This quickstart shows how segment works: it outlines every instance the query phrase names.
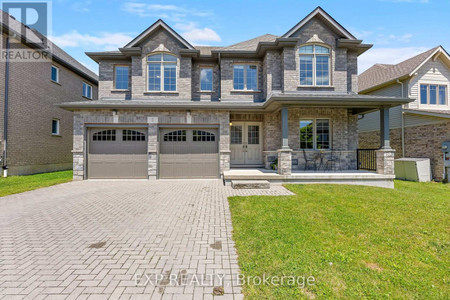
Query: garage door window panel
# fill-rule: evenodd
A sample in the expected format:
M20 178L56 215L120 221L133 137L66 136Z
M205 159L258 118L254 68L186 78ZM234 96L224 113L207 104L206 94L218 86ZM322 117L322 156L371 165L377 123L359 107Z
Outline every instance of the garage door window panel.
M104 130L93 134L93 141L115 141L116 139L116 130Z
M186 137L186 130L178 130L174 131L164 134L164 136L163 140L166 142L184 142L187 140Z
M215 135L212 133L206 131L200 130L194 130L193 133L193 141L196 142L215 142Z
M145 134L137 131L135 130L123 130L122 135L122 140L125 141L145 141Z

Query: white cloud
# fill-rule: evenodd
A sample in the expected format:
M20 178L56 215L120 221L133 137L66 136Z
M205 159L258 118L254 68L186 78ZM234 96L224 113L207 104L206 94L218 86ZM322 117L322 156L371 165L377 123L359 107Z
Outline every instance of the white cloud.
M88 34L82 34L76 31L72 31L59 36L53 36L51 39L54 43L61 47L74 47L89 46L93 51L95 47L96 48L105 51L113 50L117 50L117 48L122 47L132 40L132 37L124 33L111 33L105 32L101 33L97 36L92 35Z
M368 50L368 51L360 56L358 60L358 66L360 74L372 66L377 63L386 64L396 64L423 52L430 50L425 47L402 47L400 48L377 48Z
M199 43L208 42L220 42L221 38L215 31L207 27L199 28L197 23L193 22L187 23L179 23L175 24L175 28L180 31L181 35L188 40L188 41L198 45Z
M201 11L194 9L188 9L180 6L161 4L149 4L138 2L125 2L121 9L129 13L135 14L141 17L156 17L177 22L181 22L187 17L191 16L198 17L205 17L214 15L209 11L205 10Z

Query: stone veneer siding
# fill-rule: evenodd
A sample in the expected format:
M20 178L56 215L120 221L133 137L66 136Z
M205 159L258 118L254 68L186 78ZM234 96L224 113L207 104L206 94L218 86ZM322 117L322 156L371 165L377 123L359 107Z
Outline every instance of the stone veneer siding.
M300 148L299 133L299 121L302 119L317 119L326 118L330 119L331 129L332 148L341 151L341 161L339 169L346 170L356 170L356 151L358 143L357 124L357 116L352 114L350 110L337 108L333 109L329 108L289 108L288 113L289 134L288 136L290 149L292 149L292 161L298 163L293 163L292 169L304 169L304 161L303 152ZM281 116L279 112L264 115L263 132L263 155L265 167L269 168L274 157L278 157L277 150L281 148ZM312 155L309 151L306 155Z
M433 178L439 181L443 179L443 155L441 149L442 142L446 141L450 141L450 121L443 123L410 127L405 127L405 157L416 158L430 158L431 168ZM374 131L372 132L364 132L359 134L359 148L369 148L378 149L380 146L380 135L378 131ZM396 150L395 158L402 158L401 139L401 129L393 129L390 131L391 141L391 147Z
M192 111L189 113L185 111L166 111L144 110L119 110L115 118L111 110L92 110L90 111L79 111L74 114L73 166L74 174L74 180L80 180L85 179L85 173L86 125L91 124L102 124L120 127L120 125L127 124L148 124L148 153L149 157L148 174L150 179L156 178L157 174L159 141L158 143L158 124L179 124L181 128L185 125L203 124L220 125L220 140L219 144L220 168L221 173L230 169L230 164L229 113L221 111Z

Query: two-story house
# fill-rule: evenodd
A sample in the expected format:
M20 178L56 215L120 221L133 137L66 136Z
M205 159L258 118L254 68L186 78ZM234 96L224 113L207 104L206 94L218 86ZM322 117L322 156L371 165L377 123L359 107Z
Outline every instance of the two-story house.
M0 157L4 175L21 175L71 169L73 164L71 151L73 142L73 114L56 106L58 103L75 101L88 102L97 98L98 76L80 63L41 34L20 22L5 12L0 10L1 46L0 71Z
M390 114L390 123L392 142L392 146L396 151L396 157L430 158L433 179L440 180L444 179L444 160L441 148L442 142L450 142L450 98L449 94L450 82L450 56L442 47L438 46L395 65L379 64L374 65L359 76L359 89L361 94L405 97L415 98L415 101L405 105L392 108ZM366 115L358 121L359 133L359 144L361 148L379 148L379 125L377 121L380 116L375 112Z
M74 129L74 179L101 178L213 178L226 177L230 168L277 169L272 175L282 180L300 176L298 171L349 171L357 169L357 147L358 143L357 120L359 114L382 109L384 118L388 118L388 108L410 102L405 98L357 95L357 57L371 47L355 37L322 9L318 7L282 36L266 35L226 47L194 47L160 19L118 51L86 53L99 64L99 100L91 102L65 103L61 107L75 112ZM387 135L383 135L384 150L379 152L379 173L392 182L392 156ZM321 178L331 180L330 173ZM356 175L345 179L354 180Z

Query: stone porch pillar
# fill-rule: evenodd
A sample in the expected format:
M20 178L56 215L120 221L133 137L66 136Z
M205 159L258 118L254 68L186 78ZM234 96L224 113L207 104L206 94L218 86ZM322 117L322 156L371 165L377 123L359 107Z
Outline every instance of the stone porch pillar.
M380 111L380 140L381 148L376 151L377 167L377 173L387 175L394 175L394 166L395 150L390 147L390 135L389 112L389 108L383 107Z
M292 149L289 148L288 137L288 107L282 107L281 112L281 125L282 139L281 143L282 147L278 151L278 174L283 175L290 175L292 167Z

